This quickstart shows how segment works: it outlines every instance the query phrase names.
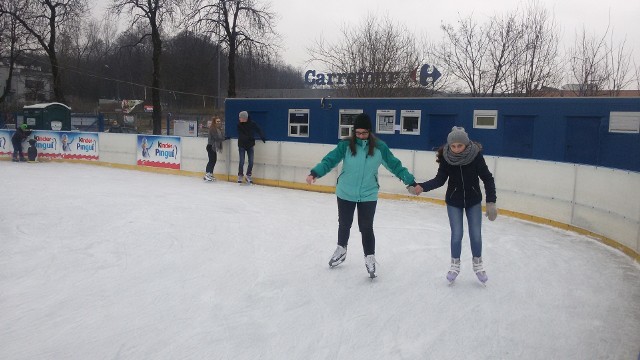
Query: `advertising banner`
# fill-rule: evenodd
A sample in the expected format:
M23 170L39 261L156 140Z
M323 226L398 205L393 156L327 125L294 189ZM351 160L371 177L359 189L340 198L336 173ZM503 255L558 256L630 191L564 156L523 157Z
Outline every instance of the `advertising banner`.
M57 158L91 160L99 160L98 134L87 132L61 132L53 131L33 130L28 139L32 139L36 140L35 148L36 147L39 158L48 158L52 159ZM11 137L16 130L0 130L0 156L12 156L13 152L13 147L11 141ZM27 140L22 143L22 154L26 155L29 144Z
M180 143L181 145L180 137L148 135L138 135L137 142L137 164L144 166L172 169L180 169Z
M60 132L62 158L67 159L95 160L99 160L98 143L98 133L78 132Z
M62 149L61 149L63 145L61 137L61 132L52 131L48 131L34 130L29 138L30 139L34 139L37 141L35 145L38 152L38 158L62 158ZM64 146L67 146L68 138L66 138Z
M9 130L4 129L0 130L0 156L12 156L13 152L13 148L11 140L11 138L15 130Z
M197 136L197 121L181 120L174 120L174 135L176 136L193 137Z

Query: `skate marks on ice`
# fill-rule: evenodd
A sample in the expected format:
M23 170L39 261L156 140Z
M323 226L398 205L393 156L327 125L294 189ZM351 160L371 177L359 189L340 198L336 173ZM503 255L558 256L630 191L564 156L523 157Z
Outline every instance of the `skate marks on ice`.
M473 273L467 238L463 239L462 268L454 286L448 287L445 277L449 266L449 230L444 207L423 203L380 200L376 212L376 253L378 278L371 282L365 269L359 232L354 221L347 260L332 270L326 264L336 246L337 216L335 195L259 186L248 193L233 183L204 184L201 179L65 163L44 163L37 166L10 166L0 163L6 188L36 190L1 194L7 209L0 221L0 233L7 234L0 243L0 323L12 325L0 331L0 358L222 358L245 359L268 358L469 358L635 358L640 337L640 310L634 305L640 297L640 289L628 285L640 283L640 268L627 257L586 237L505 217L483 224L483 256L489 281L484 289Z

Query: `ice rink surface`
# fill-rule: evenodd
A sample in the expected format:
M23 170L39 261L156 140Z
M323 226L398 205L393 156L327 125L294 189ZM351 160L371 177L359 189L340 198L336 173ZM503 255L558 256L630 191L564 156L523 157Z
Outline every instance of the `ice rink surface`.
M13 163L0 160L0 172L3 185L0 233L0 359L502 359L637 359L640 351L640 266L624 254L582 235L499 215L495 222L483 221L484 259L489 281L484 288L473 275L467 235L463 241L462 272L453 287L444 280L450 259L448 218L444 206L415 201L379 200L375 223L378 277L372 281L366 274L359 232L354 224L346 262L333 270L326 265L336 245L337 215L336 195L223 182L207 183L197 178L68 163Z

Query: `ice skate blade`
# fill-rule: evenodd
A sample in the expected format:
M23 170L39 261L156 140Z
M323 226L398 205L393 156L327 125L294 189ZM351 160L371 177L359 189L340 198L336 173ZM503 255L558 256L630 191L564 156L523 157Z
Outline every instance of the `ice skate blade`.
M344 262L344 258L343 260L336 262L332 263L330 260L329 264L330 268L332 268L336 267Z

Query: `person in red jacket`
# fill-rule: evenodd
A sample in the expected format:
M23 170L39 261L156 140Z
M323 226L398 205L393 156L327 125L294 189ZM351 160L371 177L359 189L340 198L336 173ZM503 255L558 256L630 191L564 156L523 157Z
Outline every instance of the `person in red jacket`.
M479 178L483 181L486 194L486 216L491 222L497 218L495 181L481 153L483 147L479 143L470 141L465 129L461 127L453 127L447 138L447 143L437 150L437 161L439 166L436 176L430 180L412 187L408 187L410 193L418 195L424 191L428 191L441 187L448 181L445 200L451 229L451 266L446 278L451 284L460 273L460 266L461 244L463 236L463 213L466 213L471 247L473 268L479 280L484 284L488 279L483 266L481 226L482 214L482 192L479 185Z

